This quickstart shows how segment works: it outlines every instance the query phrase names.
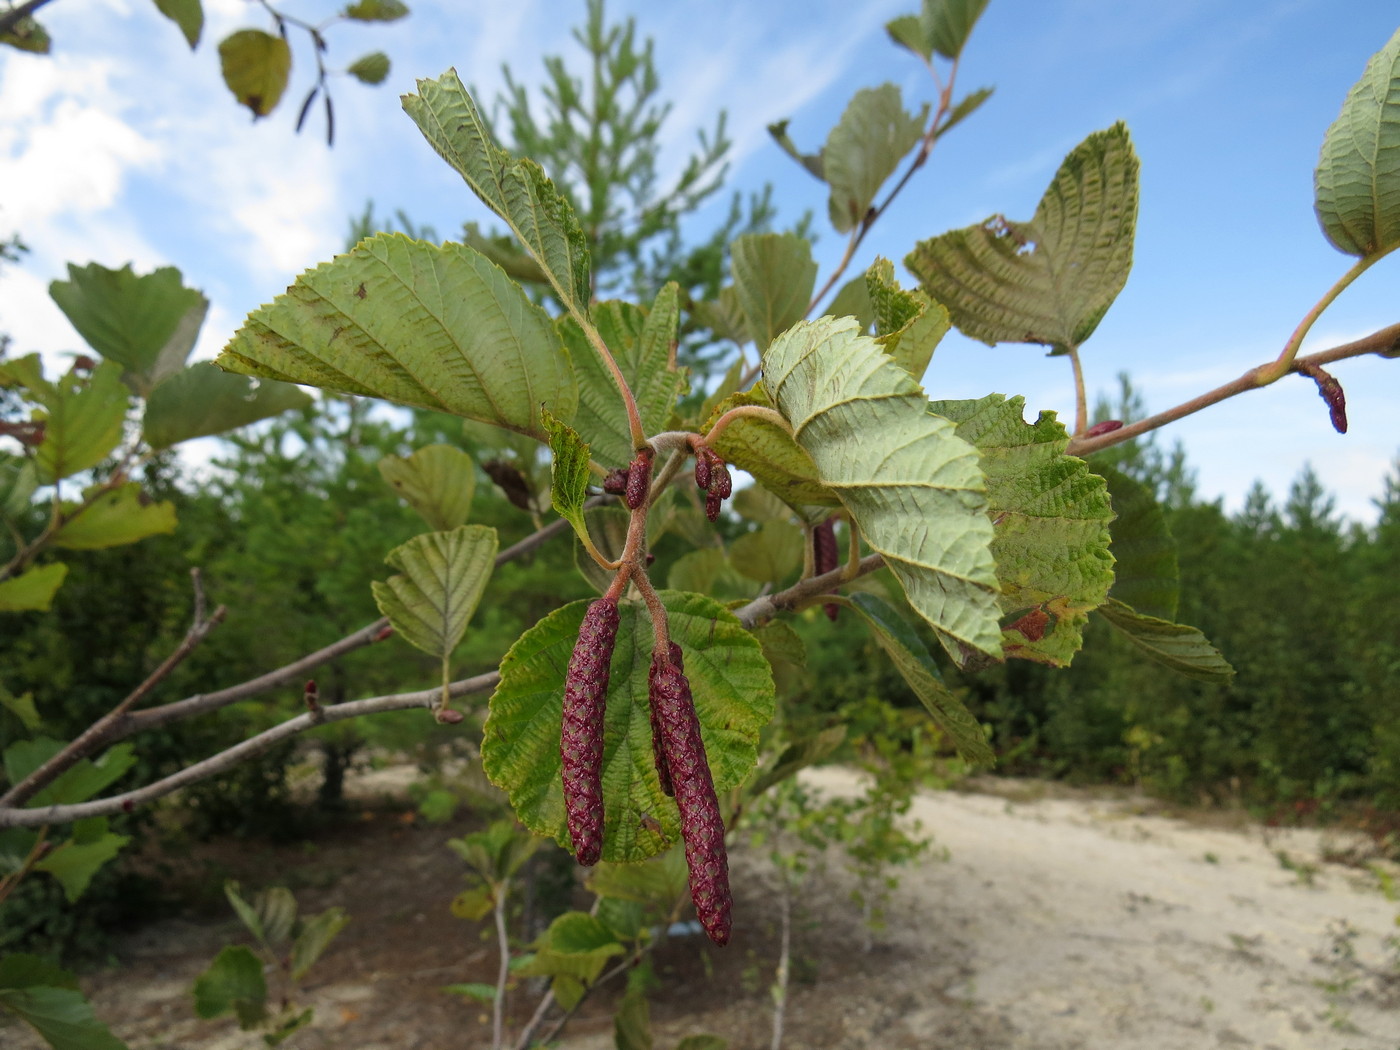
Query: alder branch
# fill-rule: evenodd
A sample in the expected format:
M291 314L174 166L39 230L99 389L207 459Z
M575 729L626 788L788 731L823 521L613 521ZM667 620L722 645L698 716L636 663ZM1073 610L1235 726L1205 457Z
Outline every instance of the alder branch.
M48 3L52 0L29 0L17 7L0 14L0 34L8 32L23 19Z
M263 753L278 743L320 725L385 712L419 708L434 709L441 698L441 686L424 690L377 697L324 707L300 714L208 758L154 783L122 794L81 803L22 809L10 807L0 808L0 827L28 827L64 823L95 816L110 816L156 800L189 785L227 771ZM494 671L449 684L449 692L454 699L492 689L499 680L499 673Z
M1106 434L1090 438L1074 438L1068 445L1067 454L1082 457L1132 439L1242 393L1263 388L1259 383L1275 362L1250 369L1236 379L1174 407ZM1400 353L1400 323L1382 329L1358 340L1295 359L1288 371L1306 374L1307 370L1350 358L1372 354L1393 357Z
M91 725L77 738L0 796L0 806L20 806L84 758L97 750L109 738L113 726L162 681L225 619L227 608L219 605L210 616L205 617L205 601L199 568L191 569L194 592L194 620L182 641L151 674L108 713Z
M164 797L188 785L229 770L285 740L322 724L391 711L436 707L442 695L440 686L420 691L383 696L331 706L318 706L155 783L113 797L74 804L27 809L0 805L0 828L64 823L92 816L109 816ZM841 586L845 582L883 567L883 556L874 553L861 559L854 574L844 567L800 582L778 593L758 597L738 610L736 616L745 627L751 628L783 611L792 610ZM498 670L449 684L449 694L454 699L494 689L501 677Z

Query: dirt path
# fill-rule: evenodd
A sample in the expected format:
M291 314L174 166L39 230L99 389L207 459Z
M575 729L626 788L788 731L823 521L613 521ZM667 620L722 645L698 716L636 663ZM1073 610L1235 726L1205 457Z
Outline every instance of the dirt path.
M1388 902L1366 870L1325 861L1346 843L1316 832L1217 828L1141 813L1141 803L1090 797L1034 799L1025 784L988 782L989 793L927 793L916 801L915 815L949 856L905 873L877 948L866 955L839 865L817 886L799 914L786 1042L787 1050L1198 1050L1220 1046L1291 1050L1400 1050L1400 949L1388 948L1400 902ZM241 873L233 857L221 857L217 870L255 884L270 872L295 887L305 909L344 905L354 918L306 990L318 1024L292 1041L301 1050L452 1050L490 1045L485 1014L439 991L447 982L492 980L493 950L473 926L446 917L446 904L461 886L461 864L442 844L463 827L419 827L383 810L315 845L258 851ZM651 998L658 1050L668 1050L684 1034L709 1031L729 1038L731 1050L767 1050L771 1021L770 980L777 953L775 917L758 858L739 853L735 940L721 952L696 939L673 940L655 959L664 984ZM98 1012L134 1050L248 1050L262 1043L225 1022L197 1022L190 1009L189 984L238 927L225 918L160 922L120 942L121 966L86 981ZM586 1050L612 1048L611 994L599 994L567 1030L561 1046ZM852 791L857 779L842 770L821 770L812 779L827 791ZM0 1031L5 1050L40 1046L12 1029ZM517 1027L535 1002L523 988L512 998Z

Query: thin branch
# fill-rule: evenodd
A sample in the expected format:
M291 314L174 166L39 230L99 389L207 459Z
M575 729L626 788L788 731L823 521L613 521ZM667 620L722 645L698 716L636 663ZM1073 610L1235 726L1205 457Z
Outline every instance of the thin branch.
M918 151L900 179L880 205L869 210L854 231L841 261L810 302L804 316L811 313L842 277L865 237L910 181L915 173L925 164L940 133L940 126L952 105L952 95L959 64L954 59L947 84L939 86L939 99L936 111L928 129L921 140ZM937 83L937 73L933 72Z
M1359 259L1342 275L1313 307L1309 309L1293 332L1279 356L1274 362L1257 370L1256 381L1260 386L1271 384L1293 370L1294 360L1304 338L1321 315L1342 292L1389 252L1379 252Z
M8 32L20 21L51 1L52 0L27 0L27 2L0 15L0 34Z
M195 592L195 619L182 641L150 675L107 714L91 725L77 738L0 796L0 806L20 806L85 757L99 749L109 737L113 726L162 681L224 620L227 610L221 604L208 618L204 618L204 597L198 568L191 571Z
M419 708L432 710L441 698L440 687L420 691L376 697L322 708L317 713L305 712L161 780L123 794L81 803L24 809L0 807L0 827L37 826L49 823L65 823L93 816L109 816L161 798L189 785L227 771L280 743L321 724L342 721L378 713ZM499 673L494 671L450 684L453 699L491 690L499 680Z
M1260 378L1274 363L1251 369L1232 381L1174 407L1106 434L1091 438L1074 438L1069 444L1066 454L1082 457L1132 439L1242 393L1261 388ZM1298 372L1350 358L1374 353L1389 357L1400 355L1400 324L1394 324L1355 341L1294 360L1289 371Z

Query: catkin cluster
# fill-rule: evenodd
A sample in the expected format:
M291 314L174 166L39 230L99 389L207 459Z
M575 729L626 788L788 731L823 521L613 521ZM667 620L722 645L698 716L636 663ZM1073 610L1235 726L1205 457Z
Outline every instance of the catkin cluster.
M722 818L680 647L672 641L665 654L655 653L649 673L649 701L654 760L663 791L676 797L693 901L701 924L715 944L724 945L730 937L732 905ZM619 621L617 600L604 597L593 602L586 611L566 675L561 738L561 769L569 835L580 863L591 866L601 857L604 822L602 782L605 701Z
M713 523L718 519L722 502L732 495L732 477L723 459L707 447L701 446L696 451L694 476L697 487L707 493L705 509L708 520Z

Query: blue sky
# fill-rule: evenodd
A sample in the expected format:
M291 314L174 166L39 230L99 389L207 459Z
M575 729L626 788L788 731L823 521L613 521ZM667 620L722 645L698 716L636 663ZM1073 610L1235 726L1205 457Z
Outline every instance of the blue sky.
M991 101L949 136L864 245L858 266L881 254L900 260L916 240L999 213L1027 219L1065 153L1090 132L1126 119L1143 165L1135 268L1125 290L1084 351L1091 390L1111 391L1125 369L1158 411L1274 357L1301 316L1349 264L1322 237L1312 211L1312 174L1322 136L1365 64L1400 24L1395 5L1381 0L993 0L965 50L960 87L996 86ZM34 250L21 267L0 274L0 328L15 336L15 352L76 350L78 340L45 293L66 262L178 266L214 303L196 354L212 357L249 310L277 294L301 271L342 249L349 215L373 198L381 213L401 207L446 237L486 215L456 175L437 159L399 108L398 95L452 65L488 96L499 86L502 61L532 83L544 53L573 53L567 30L582 18L583 0L410 1L412 17L391 26L336 25L329 33L333 66L382 47L394 60L389 81L377 88L336 82L337 146L328 151L315 124L298 138L290 126L310 78L311 54L299 48L289 94L273 117L253 125L218 80L216 42L231 29L268 22L248 0L206 0L206 38L194 54L149 0L54 0L42 13L56 44L51 57L0 54L0 235L17 229ZM675 167L719 108L728 109L735 144L729 186L750 191L772 181L786 222L812 209L823 232L816 249L825 271L839 256L844 239L824 227L825 192L769 142L764 125L787 116L798 145L815 150L857 88L895 81L911 107L933 95L921 66L888 43L882 25L915 2L610 1L610 15L636 15L641 33L655 37L664 91L676 104L664 133ZM1367 357L1337 366L1351 408L1351 434L1335 435L1312 383L1295 377L1174 424L1162 439L1184 441L1204 494L1236 508L1255 477L1279 494L1310 460L1347 515L1365 521L1400 445L1390 408L1400 387L1400 364ZM924 383L934 398L1024 393L1030 408L1073 413L1068 365L1031 346L986 347L953 335L940 347ZM1319 350L1400 320L1400 258L1376 265L1323 317L1306 346ZM316 21L340 6L320 0L283 0L284 10Z

